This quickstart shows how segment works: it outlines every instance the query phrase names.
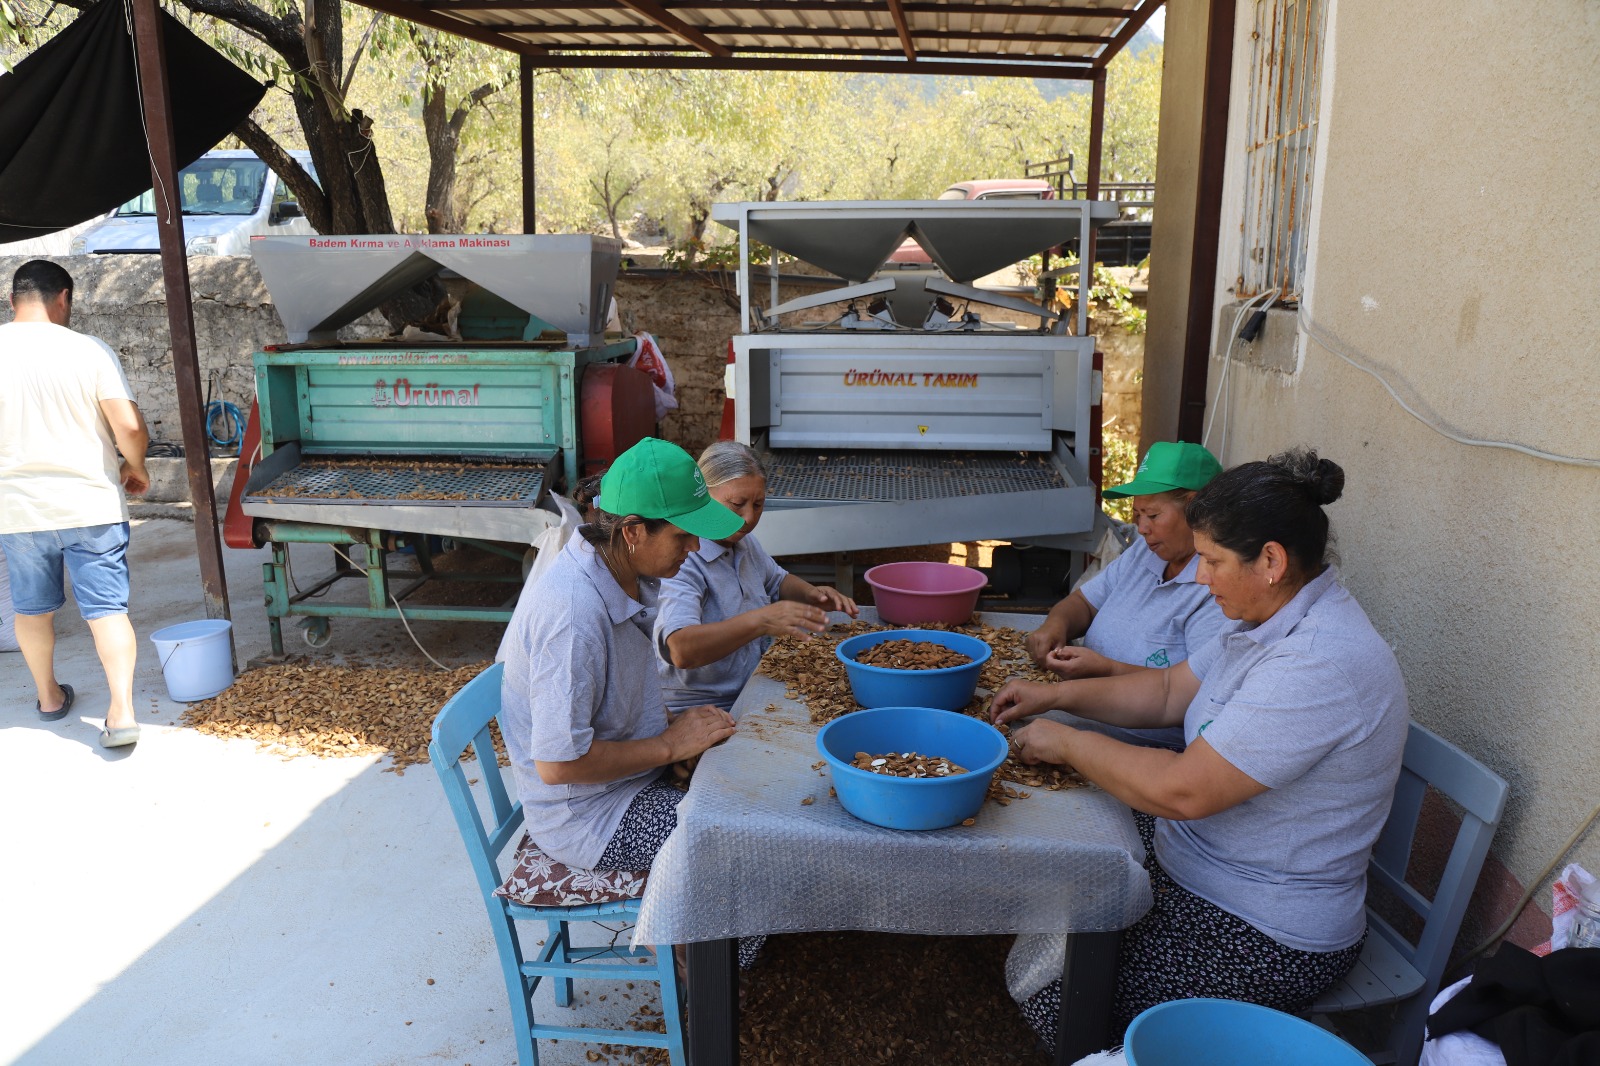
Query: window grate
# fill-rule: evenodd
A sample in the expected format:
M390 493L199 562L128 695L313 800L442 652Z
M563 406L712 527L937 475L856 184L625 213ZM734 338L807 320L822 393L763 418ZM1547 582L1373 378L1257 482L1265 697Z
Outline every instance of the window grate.
M1296 300L1300 294L1305 261L1315 158L1326 16L1326 0L1260 0L1255 4L1248 117L1245 200L1237 297L1246 298L1277 289L1279 299Z

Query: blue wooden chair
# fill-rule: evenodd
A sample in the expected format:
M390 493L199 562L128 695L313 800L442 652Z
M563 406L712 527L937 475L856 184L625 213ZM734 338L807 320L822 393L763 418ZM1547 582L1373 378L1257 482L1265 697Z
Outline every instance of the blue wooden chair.
M497 663L472 680L447 702L435 721L429 751L467 849L489 915L507 987L522 1066L538 1066L537 1040L548 1039L666 1048L673 1066L685 1066L676 975L671 953L646 948L630 949L624 944L595 948L574 946L569 935L569 922L636 921L640 903L634 900L567 907L527 907L493 895L502 882L500 857L513 850L524 820L521 804L509 796L488 728L500 711L502 666ZM571 1006L573 978L659 981L666 1033L539 1024L534 1020L531 999L542 979L554 979L554 1001L562 1007ZM544 945L535 959L525 959L515 922L539 921L548 927ZM477 756L472 773L481 778L487 792L490 821L486 820L470 788L459 757L470 744Z
M1395 1003L1395 1017L1382 1047L1368 1053L1375 1063L1416 1063L1420 1055L1429 1005L1438 991L1456 937L1504 807L1508 789L1505 781L1467 754L1420 725L1412 722L1390 816L1374 847L1368 870L1369 886L1379 885L1421 920L1421 932L1414 945L1368 905L1369 934L1357 964L1343 981L1322 995L1310 1010L1317 1017ZM1431 901L1405 880L1425 794L1431 786L1462 809L1462 820L1437 890Z

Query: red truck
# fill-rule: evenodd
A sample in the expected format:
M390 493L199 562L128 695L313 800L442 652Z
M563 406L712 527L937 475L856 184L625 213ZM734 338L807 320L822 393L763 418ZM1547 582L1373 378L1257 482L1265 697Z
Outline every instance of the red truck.
M984 179L959 182L951 185L939 195L938 200L1008 200L1029 199L1042 200L1055 198L1055 191L1048 181L1040 179ZM932 271L934 267L926 251L912 239L907 239L888 259L884 270Z

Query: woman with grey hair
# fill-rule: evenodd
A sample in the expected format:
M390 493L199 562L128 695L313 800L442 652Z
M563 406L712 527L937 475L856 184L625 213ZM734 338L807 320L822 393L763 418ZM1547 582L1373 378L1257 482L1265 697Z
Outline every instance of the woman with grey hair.
M706 703L728 710L754 671L771 638L782 635L805 637L827 629L827 612L860 613L852 599L833 588L815 586L781 568L751 534L761 518L766 498L766 477L757 455L745 444L721 440L707 447L698 460L711 497L743 518L743 528L723 540L702 540L698 550L690 553L676 576L663 580L655 635L663 692L669 712Z

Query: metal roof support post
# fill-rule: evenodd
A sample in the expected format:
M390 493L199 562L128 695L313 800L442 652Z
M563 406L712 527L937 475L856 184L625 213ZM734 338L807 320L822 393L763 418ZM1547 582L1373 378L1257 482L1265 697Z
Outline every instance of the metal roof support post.
M1202 440L1212 328L1216 302L1217 258L1219 247L1233 40L1235 27L1235 5L1233 0L1212 0L1209 4L1196 198L1177 431L1179 440L1198 441Z
M230 618L230 613L205 428L200 373L183 230L176 152L165 53L156 0L131 0L140 94L152 162L152 178L172 352L199 563L208 618Z
M742 330L747 333L755 331L751 308L751 288L753 281L750 269L749 213L747 206L741 213L738 235L739 247L739 266L735 276L740 300L740 318ZM774 247L773 255L778 251Z
M1092 80L1090 128L1086 183L1086 199L1097 200L1100 194L1106 99L1107 74L1105 67L1097 67ZM1081 249L1082 263L1087 264L1091 275L1096 253L1096 237L1092 231Z
M522 53L519 57L521 177L523 233L530 234L536 233L536 192L534 57Z

